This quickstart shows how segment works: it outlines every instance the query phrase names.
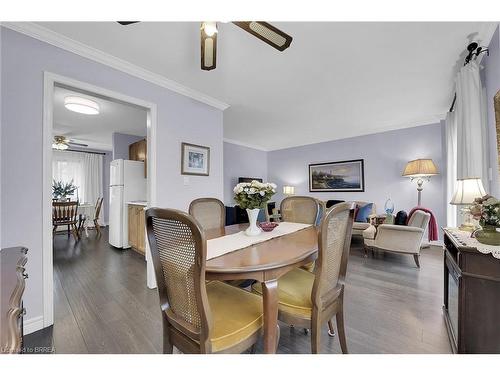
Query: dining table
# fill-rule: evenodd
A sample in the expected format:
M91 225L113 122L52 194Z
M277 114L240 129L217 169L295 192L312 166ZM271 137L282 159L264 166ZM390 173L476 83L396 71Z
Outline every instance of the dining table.
M308 264L317 258L318 242L318 232L315 226L309 226L303 229L245 247L208 260L206 264L206 280L244 280L251 279L261 283L263 295L263 333L264 353L269 354L276 353L279 337L278 314L278 278L295 268ZM208 240L237 233L246 229L250 224L235 224L223 228L213 229L205 231L205 238Z

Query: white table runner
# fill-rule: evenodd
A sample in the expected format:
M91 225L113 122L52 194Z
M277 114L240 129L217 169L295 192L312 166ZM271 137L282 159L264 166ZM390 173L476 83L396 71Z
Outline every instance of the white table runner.
M247 236L243 231L233 234L213 239L207 240L207 260L238 250L278 237L304 229L311 226L310 224L306 224L289 222L281 222L272 232L263 232L257 236Z

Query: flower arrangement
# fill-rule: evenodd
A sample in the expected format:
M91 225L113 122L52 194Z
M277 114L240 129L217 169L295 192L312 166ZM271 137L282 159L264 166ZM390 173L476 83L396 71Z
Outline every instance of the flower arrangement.
M73 179L69 182L65 183L63 181L59 181L53 180L53 198L56 199L62 199L74 194L74 193L77 188L73 183Z
M265 205L276 192L277 185L273 183L263 183L253 180L252 182L238 183L234 188L234 199L242 209L257 209L264 208Z
M476 198L473 204L470 208L470 213L473 215L474 219L479 220L482 226L487 225L491 226L500 227L500 201L490 195L486 195L480 198Z

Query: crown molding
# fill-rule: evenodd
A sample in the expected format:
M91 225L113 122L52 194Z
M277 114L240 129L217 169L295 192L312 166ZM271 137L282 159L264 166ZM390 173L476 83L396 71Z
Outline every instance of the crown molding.
M223 138L223 142L232 144L244 147L266 152L271 150L269 150L260 146L255 145L247 143L232 139L227 138Z
M12 30L73 53L83 57L108 66L133 76L170 90L221 110L226 110L230 105L217 99L169 79L102 51L57 33L39 25L29 22L2 22L1 25Z

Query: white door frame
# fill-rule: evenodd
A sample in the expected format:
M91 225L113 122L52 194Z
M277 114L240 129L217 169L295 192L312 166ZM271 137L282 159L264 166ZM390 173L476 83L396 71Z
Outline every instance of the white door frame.
M52 199L52 149L53 127L53 106L54 88L56 84L61 84L143 107L148 110L147 123L147 145L148 161L147 165L148 185L147 197L149 206L156 206L156 160L157 108L156 104L93 85L60 75L45 71L44 76L43 109L43 166L42 219L43 227L42 250L43 298L43 327L48 327L54 323L53 284L53 262L52 209L51 205ZM148 261L147 270L148 275L147 282L148 287L152 288L156 287L152 267ZM149 260L149 246L147 243L146 260Z

